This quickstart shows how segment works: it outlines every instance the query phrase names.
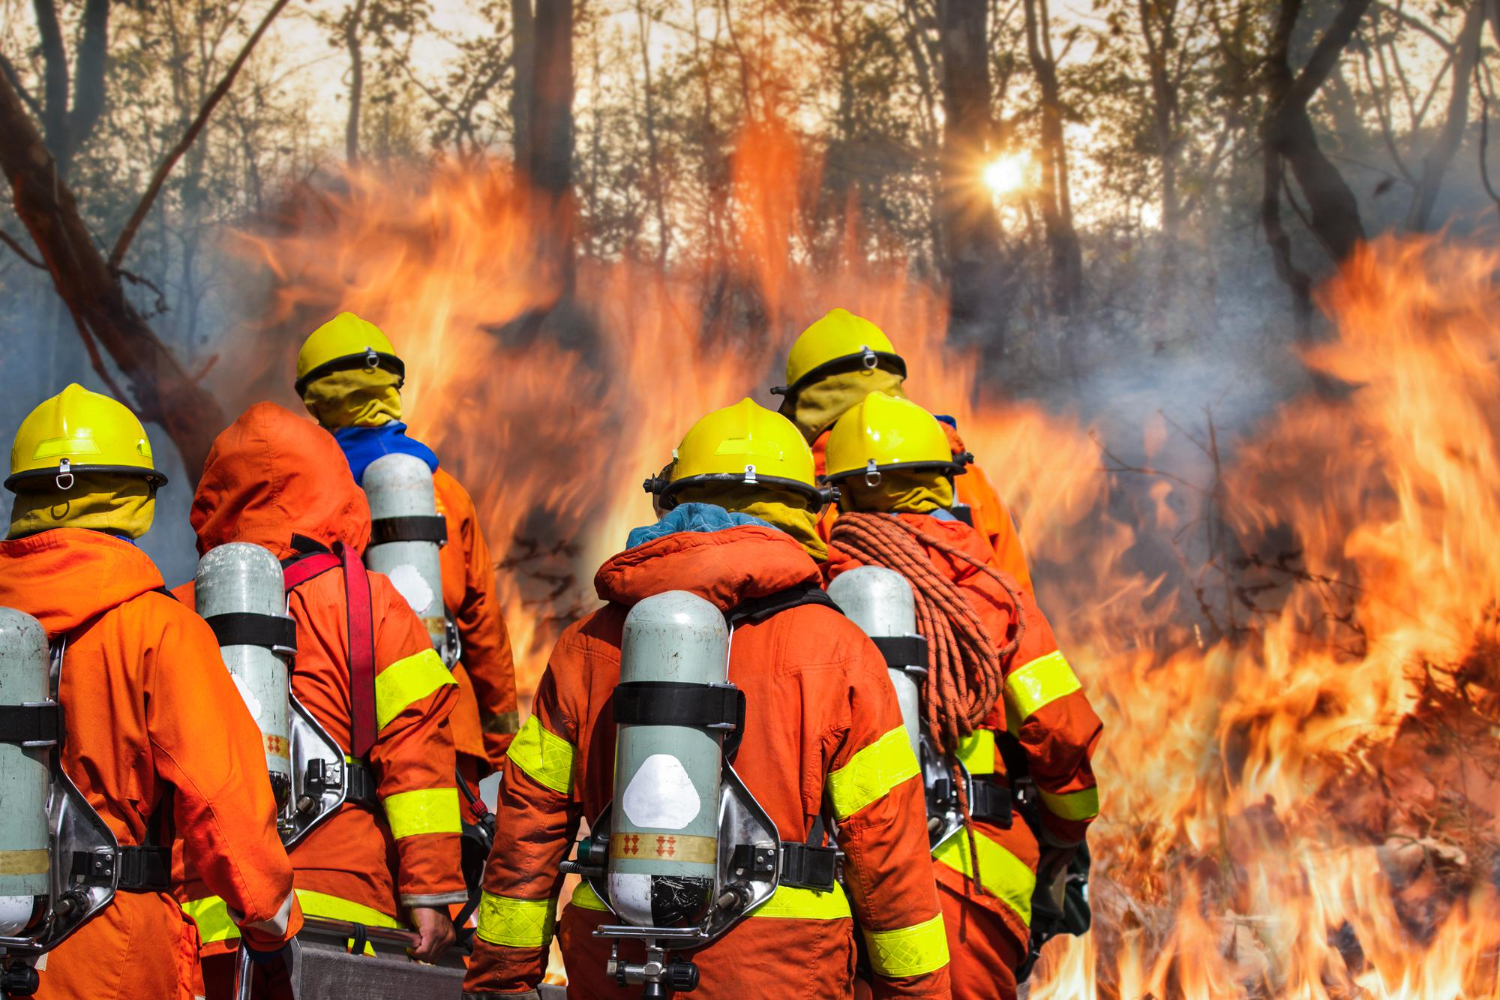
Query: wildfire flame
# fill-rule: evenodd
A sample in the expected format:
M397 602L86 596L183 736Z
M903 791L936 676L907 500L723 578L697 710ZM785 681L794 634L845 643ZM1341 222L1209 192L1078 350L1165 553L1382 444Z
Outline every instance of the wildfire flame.
M571 306L551 312L565 279L535 248L557 219L497 164L448 164L421 178L352 174L337 194L300 195L276 226L241 235L251 257L271 275L275 293L240 342L230 398L284 397L296 342L336 309L351 309L386 328L409 364L405 406L413 428L473 492L494 554L523 686L533 686L557 631L594 605L590 574L652 510L639 487L698 415L780 381L779 360L801 326L835 305L872 317L908 359L913 397L952 415L1017 516L1037 568L1039 596L1107 726L1098 761L1104 813L1093 834L1095 932L1049 945L1031 997L1439 997L1495 995L1500 934L1495 898L1500 715L1500 549L1489 536L1500 515L1497 253L1433 240L1382 241L1360 251L1322 296L1339 336L1305 358L1337 388L1291 402L1235 446L1201 495L1174 480L1109 471L1099 444L1078 421L998 399L979 382L977 357L946 348L943 294L914 277L879 234L848 224L833 268L810 267L816 240L799 222L818 170L784 129L761 125L741 142L727 203L707 207L709 244L668 270L641 260L579 260ZM1221 524L1222 549L1180 572L1146 571L1138 555L1144 541L1173 537L1191 517ZM1150 452L1159 426L1141 428Z

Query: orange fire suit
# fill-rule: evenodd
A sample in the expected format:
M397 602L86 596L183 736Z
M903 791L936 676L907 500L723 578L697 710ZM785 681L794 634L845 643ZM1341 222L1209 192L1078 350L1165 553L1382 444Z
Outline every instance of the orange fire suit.
M220 659L214 634L203 620L162 592L162 577L148 556L128 541L96 531L62 528L0 543L0 603L38 618L51 640L67 637L58 691L67 727L61 766L124 847L144 844L153 815L163 810L160 847L174 834L208 886L238 912L252 945L266 951L280 946L303 922L292 893L292 870L274 827L275 806L259 732ZM38 995L43 1000L133 1000L144 997L184 1000L200 993L194 927L167 892L118 892L111 904L49 954Z
M457 699L455 681L439 659L419 618L384 576L368 571L374 635L377 740L365 760L376 781L380 811L348 803L291 850L297 893L307 913L381 927L399 927L403 906L443 906L466 899L459 867L459 799L455 784L455 752L448 718ZM326 546L339 543L361 551L371 532L369 508L333 438L313 424L271 403L255 404L216 439L190 511L200 552L234 541L259 543L284 561L297 557L293 536ZM351 748L350 640L345 579L337 567L296 586L289 594L289 612L296 622L297 654L291 673L292 692L348 754ZM184 909L198 921L206 957L234 950L236 933L223 919L223 903L195 881L191 870L185 872ZM190 601L191 586L179 590Z
M855 961L854 920L859 918L883 996L948 997L946 945L927 849L920 781L881 655L853 624L826 606L802 606L735 630L728 676L748 697L746 727L734 767L787 841L804 842L825 804L838 819L846 888L823 893L783 886L762 908L710 945L687 954L701 969L701 1000L850 996ZM511 748L497 810L501 835L489 860L477 940L465 989L471 992L520 992L542 980L562 876L558 870L582 817L597 817L612 797L615 736L610 697L619 680L622 628L630 606L670 589L685 589L724 608L818 579L818 567L791 537L769 526L746 525L708 533L677 532L625 551L602 566L595 588L608 605L565 631L540 682L534 709ZM561 919L561 941L572 998L629 996L604 974L611 944L591 936L592 929L614 921L591 890L579 888ZM639 961L642 949L625 946L621 952Z
M989 544L990 553L988 559L991 565L1012 577L1029 593L1033 588L1024 549L1009 512L990 481L979 465L970 463L963 474L955 477L956 501L969 507L974 526ZM822 476L826 470L826 450L831 428L818 437L811 445L818 475ZM940 421L948 437L952 453L957 457L967 450L958 431L945 421ZM820 533L828 540L837 512L836 506L830 505L820 525Z
M996 734L1008 732L1019 742L1041 799L1041 819L1046 839L1055 846L1077 845L1098 812L1098 794L1090 761L1103 727L1058 646L1050 625L1029 592L1019 587L1025 631L1019 646L1001 666L1006 677L1004 698L956 754L972 774L1005 784L1005 764L997 749ZM939 845L933 854L950 946L953 996L959 1000L1007 1000L1016 996L1015 968L1027 954L1031 904L1040 852L1036 836L1018 814L1008 830L979 818L972 822L982 885L974 883L972 854L962 832ZM998 646L1006 646L1016 633L1017 607L1005 588L991 576L930 544L925 546L933 567L959 587ZM937 541L986 563L991 549L978 530L958 521L925 514L897 514L898 519L919 529L925 538ZM829 580L861 564L845 549L834 546L826 570Z
M505 755L518 726L517 688L510 639L495 590L493 562L472 500L462 485L441 466L433 474L437 510L446 520L448 542L439 555L444 604L453 614L461 642L460 664L452 671L459 688L459 705L450 717L458 753L486 766L472 768L476 775L502 767Z

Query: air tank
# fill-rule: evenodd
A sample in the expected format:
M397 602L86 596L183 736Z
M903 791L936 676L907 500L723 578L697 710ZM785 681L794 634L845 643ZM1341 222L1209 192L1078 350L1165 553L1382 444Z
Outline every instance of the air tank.
M690 927L705 917L714 903L717 869L722 730L649 722L653 705L667 706L675 694L664 689L658 702L649 697L635 724L618 724L607 880L613 910L629 924L646 927ZM632 608L623 627L620 685L659 684L726 686L730 632L720 609L687 591L671 591L642 600Z
M48 804L51 745L24 747L15 743L0 742L0 871L0 936L16 936L32 922L34 915L49 895L50 868ZM49 647L45 631L34 618L17 610L0 607L0 708L50 702Z
M902 648L893 642L883 644L881 640L910 638L917 635L914 595L907 579L899 572L879 566L863 566L838 575L828 587L829 595L851 620L887 651ZM910 740L914 756L921 760L919 745L922 715L918 677L926 671L926 662L892 663L889 654L887 658L889 676L895 689L903 721ZM918 660L919 656L909 655L898 659Z
M197 613L208 620L221 616L249 615L288 620L282 567L271 551L252 543L235 542L217 546L202 557L196 573L194 594ZM261 732L266 762L278 806L285 805L292 786L292 768L290 756L290 694L286 660L265 645L225 643L221 632L221 655L244 701Z
M437 650L444 651L447 640L447 624L442 596L440 545L444 537L442 518L437 514L432 474L426 462L414 456L399 453L382 456L367 467L361 481L369 503L373 523L372 540L364 556L367 567L386 576L421 620Z

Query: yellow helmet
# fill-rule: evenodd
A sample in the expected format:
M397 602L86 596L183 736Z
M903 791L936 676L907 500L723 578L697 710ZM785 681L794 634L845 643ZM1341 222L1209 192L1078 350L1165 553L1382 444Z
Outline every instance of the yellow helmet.
M826 478L829 482L863 473L869 486L878 485L880 472L898 469L935 469L957 474L963 471L963 460L954 456L946 433L935 417L914 402L874 392L845 413L835 424L829 437L826 454Z
M303 396L309 383L334 372L353 369L384 369L404 379L404 365L386 335L374 324L346 310L315 330L305 341L298 354L296 392Z
M787 489L807 497L813 506L828 503L829 493L817 486L814 459L800 431L787 418L746 398L737 404L714 411L695 422L674 451L672 464L660 475L646 480L645 489L661 498L662 508L669 509L676 505L675 496L689 486L714 482Z
M3 485L14 493L19 482L53 476L59 489L71 489L74 474L96 472L138 475L157 487L165 484L168 478L154 467L151 445L141 422L129 408L107 396L89 391L76 384L70 384L61 393L42 402L21 423L11 449L10 474Z
M903 378L907 375L905 363L881 329L870 321L840 308L831 311L805 329L795 342L789 354L786 369L787 385L771 389L773 394L795 397L800 389L832 374L863 369L885 368Z

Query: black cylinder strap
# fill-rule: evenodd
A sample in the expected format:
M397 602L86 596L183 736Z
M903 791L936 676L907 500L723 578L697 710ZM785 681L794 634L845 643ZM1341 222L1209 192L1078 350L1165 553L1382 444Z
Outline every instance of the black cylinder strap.
M446 520L441 516L427 515L380 518L373 521L370 544L375 545L396 542L432 542L442 545L446 544L447 538Z

